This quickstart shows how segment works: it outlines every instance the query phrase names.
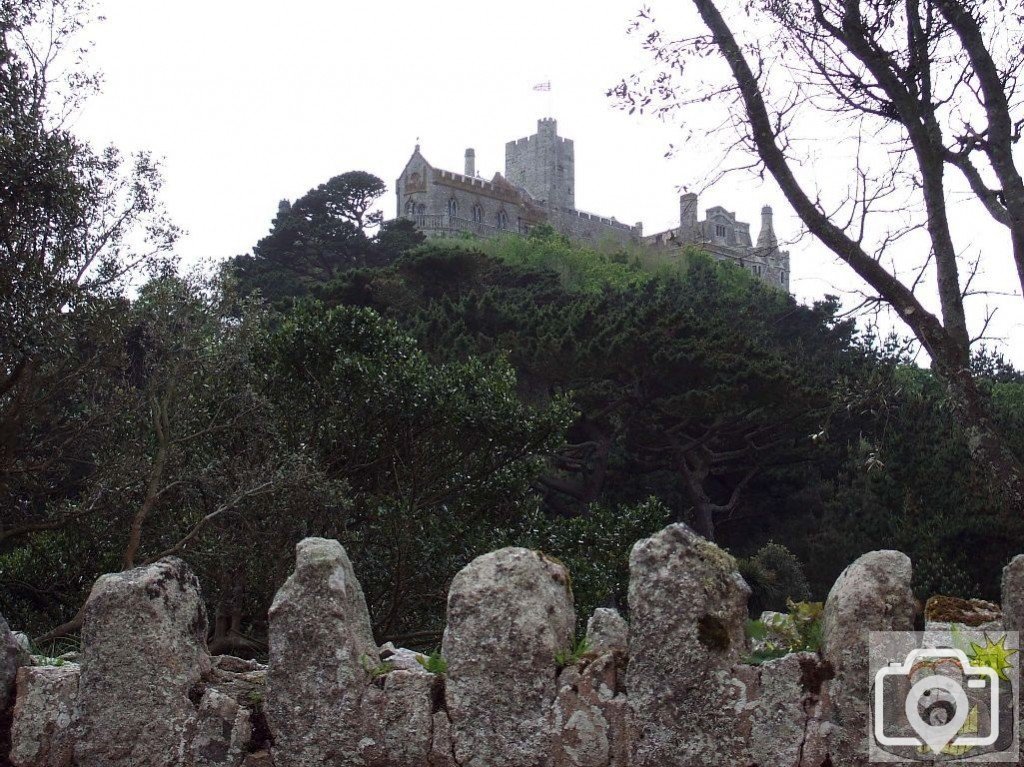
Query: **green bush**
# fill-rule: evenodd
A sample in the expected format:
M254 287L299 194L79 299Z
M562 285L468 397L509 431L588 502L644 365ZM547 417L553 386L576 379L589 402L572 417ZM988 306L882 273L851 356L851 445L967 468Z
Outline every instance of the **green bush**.
M740 572L751 588L750 611L756 616L765 610L782 611L790 600L800 602L810 598L810 588L802 566L797 557L784 546L770 541L750 558L738 560Z

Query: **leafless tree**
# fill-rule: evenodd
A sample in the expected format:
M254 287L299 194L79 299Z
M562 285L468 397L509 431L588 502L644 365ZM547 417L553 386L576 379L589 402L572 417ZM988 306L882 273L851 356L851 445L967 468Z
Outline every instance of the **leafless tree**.
M1016 514L1024 510L1024 468L991 418L971 367L971 347L986 331L971 333L964 301L978 290L972 284L982 262L994 267L1010 256L1024 287L1024 184L1014 151L1024 130L1018 77L1024 58L1021 5L992 0L749 0L744 3L691 0L707 32L676 39L669 38L645 8L633 29L646 30L645 47L655 56L656 72L630 76L612 91L626 108L660 112L723 103L728 109L727 125L738 138L729 150L747 151L759 172L769 172L808 231L850 267L870 287L866 302L887 304L907 324L930 357L934 372L945 384L975 460L986 468ZM1008 230L1010 247L969 260L961 249L968 237L954 230L950 215L959 187L977 199L994 222ZM833 173L819 185L797 147L813 131L843 135L852 146L849 173ZM716 61L727 64L719 80L713 72Z

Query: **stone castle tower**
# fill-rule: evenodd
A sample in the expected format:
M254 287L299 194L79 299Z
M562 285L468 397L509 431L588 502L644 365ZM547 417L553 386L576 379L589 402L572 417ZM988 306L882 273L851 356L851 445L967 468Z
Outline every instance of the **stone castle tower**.
M416 227L431 236L450 236L465 232L484 237L501 236L506 233L524 234L542 223L575 240L626 246L640 244L661 252L666 259L672 259L681 249L692 244L719 260L728 260L765 282L789 290L789 252L780 250L773 227L771 207L762 208L761 228L755 244L748 223L738 220L735 212L719 206L707 208L704 219L700 219L698 195L689 192L680 196L680 226L645 236L641 222L630 225L608 217L578 210L575 206L575 156L573 140L558 135L556 119L544 118L537 120L537 133L505 143L505 174L495 173L488 179L479 175L474 148L465 149L463 174L433 167L422 154L418 144L396 183L397 215L412 220Z
M557 135L557 121L552 118L543 118L538 121L537 133L531 136L507 142L505 150L506 180L526 190L534 199L545 202L553 207L575 209L574 183L574 146L572 140Z

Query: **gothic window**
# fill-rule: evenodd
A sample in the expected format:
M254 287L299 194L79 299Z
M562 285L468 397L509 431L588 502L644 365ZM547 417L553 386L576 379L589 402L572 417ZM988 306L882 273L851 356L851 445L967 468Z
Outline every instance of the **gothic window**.
M508 225L508 219L507 215L504 210L500 210L497 215L497 227L500 229L507 229Z
M472 219L474 222L481 223L483 219L483 212L482 207L478 204L474 204L472 208Z
M448 200L447 207L448 215L451 217L458 217L458 201L453 197Z
M762 269L760 265L753 265L752 268L753 272L755 276L760 277L762 272Z
M726 235L726 226L718 224L715 229L716 236L724 238Z
M417 212L420 214L425 214L426 212L426 208L425 204L421 203L417 206Z
M414 199L409 199L406 204L405 209L406 215L414 215L416 211L416 205Z

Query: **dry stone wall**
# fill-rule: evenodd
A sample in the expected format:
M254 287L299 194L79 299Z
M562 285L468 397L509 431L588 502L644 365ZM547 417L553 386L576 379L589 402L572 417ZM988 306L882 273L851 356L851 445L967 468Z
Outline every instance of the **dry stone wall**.
M844 571L826 601L822 653L795 653L756 666L744 664L748 589L730 556L680 524L637 543L630 558L629 623L614 610L598 609L588 622L589 650L570 656L575 620L569 575L560 563L535 551L511 547L480 556L459 573L451 585L443 647L447 671L431 674L413 651L374 644L362 590L345 550L336 541L312 538L297 544L295 571L277 594L270 611L270 666L206 652L207 624L198 582L183 561L171 559L98 579L87 604L81 654L54 665L35 665L0 620L0 713L10 730L9 763L17 767L626 767L852 767L863 764L866 631L912 627L911 561L893 550L867 553ZM1018 627L1024 611L1024 558L1006 567L1003 598L1008 626Z

